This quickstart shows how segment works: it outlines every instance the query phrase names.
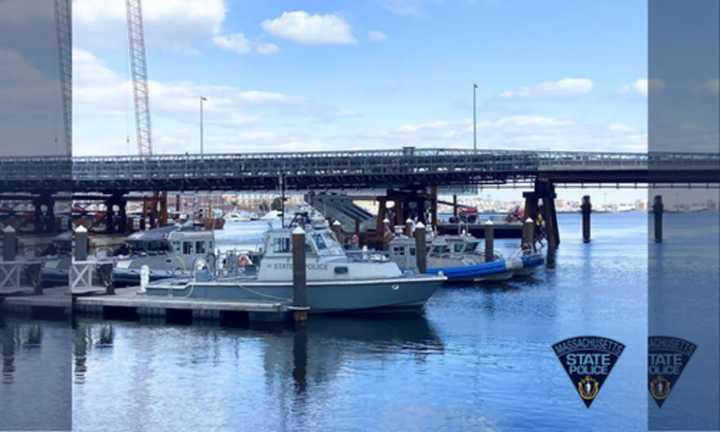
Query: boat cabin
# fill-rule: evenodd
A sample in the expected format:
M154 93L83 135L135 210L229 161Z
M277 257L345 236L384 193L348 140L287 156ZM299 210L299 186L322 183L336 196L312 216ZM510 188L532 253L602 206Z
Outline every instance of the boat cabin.
M214 251L214 235L212 231L189 229L186 230L176 226L155 229L143 232L136 233L128 237L124 251L119 251L124 254L163 255L161 254L173 253L177 255L204 255Z
M445 257L458 256L476 253L479 243L479 239L465 235L463 236L444 236L436 238L431 244L429 251L429 256Z
M333 233L327 229L314 229L306 232L305 243L306 258L330 256L345 256L345 252ZM263 259L272 258L291 258L292 250L292 238L291 229L276 229L268 231L265 235L263 253Z
M401 270L417 270L416 245L415 240L402 234L400 235L396 235L388 244L388 257L398 265Z

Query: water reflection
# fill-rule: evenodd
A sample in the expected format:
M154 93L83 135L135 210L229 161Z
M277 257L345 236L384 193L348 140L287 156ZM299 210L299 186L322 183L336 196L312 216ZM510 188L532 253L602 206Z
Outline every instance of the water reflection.
M413 364L422 365L430 356L444 353L444 345L430 322L422 314L400 317L313 317L303 326L284 325L262 328L230 328L213 325L174 326L155 322L116 322L111 325L98 321L81 319L76 325L74 338L75 380L79 395L98 395L110 383L116 388L113 400L137 418L170 428L174 426L182 427L182 417L170 420L159 414L164 410L183 406L198 415L204 407L222 397L224 409L253 410L257 404L276 404L274 409L263 408L263 415L277 416L281 423L297 421L307 409L307 404L317 403L317 392L339 385L350 377L368 372L363 365L368 361L390 362L399 358L410 360ZM107 419L94 423L88 416L93 407L103 403L102 399L92 402L82 397L75 405L76 416L89 430L104 427ZM215 427L236 423L244 428L247 417L227 412L210 422Z
M76 322L73 334L73 347L74 369L75 384L82 384L85 382L88 370L87 361L88 355L88 351L95 348L100 349L105 349L112 348L114 344L114 331L113 324L108 323L98 325L94 328L90 326ZM98 334L94 338L94 332Z
M4 384L10 384L13 380L13 374L15 371L15 350L19 339L18 328L14 326L7 325L4 320L0 320L0 325L2 349L2 380Z

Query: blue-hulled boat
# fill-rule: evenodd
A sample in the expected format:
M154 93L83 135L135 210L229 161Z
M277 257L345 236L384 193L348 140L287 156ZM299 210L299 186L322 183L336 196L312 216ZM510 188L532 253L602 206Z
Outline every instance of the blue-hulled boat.
M490 262L485 260L484 252L478 252L479 239L466 234L439 236L432 240L427 257L427 274L442 274L447 277L448 282L467 282L501 280L509 279L513 276L514 266L520 269L523 264L519 261L507 261L497 252ZM403 269L416 270L415 240L398 233L389 244L388 256Z

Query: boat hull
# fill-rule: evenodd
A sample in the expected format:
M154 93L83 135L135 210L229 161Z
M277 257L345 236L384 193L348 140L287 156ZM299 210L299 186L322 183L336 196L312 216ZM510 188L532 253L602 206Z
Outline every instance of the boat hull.
M537 268L542 266L545 262L544 257L540 254L532 254L528 255L523 255L521 258L522 264L522 268L518 269L514 271L515 275L520 276L527 276L533 274Z
M307 299L310 313L332 313L374 310L394 310L399 311L420 309L443 282L444 278L417 275L417 277L359 281L322 281L308 282L307 291ZM146 287L146 295L181 297L223 301L267 301L290 302L293 296L293 283L244 281L223 282L218 281L198 282L192 281L180 286L159 283Z
M114 287L138 286L141 282L140 269L133 268L123 269L115 268L112 272L111 282ZM149 276L150 282L152 282L175 278L190 277L190 271L178 270L151 270Z
M427 274L442 274L447 277L447 282L470 282L488 280L503 280L507 277L512 277L512 270L508 268L507 264L503 259L489 262L470 265L428 268Z

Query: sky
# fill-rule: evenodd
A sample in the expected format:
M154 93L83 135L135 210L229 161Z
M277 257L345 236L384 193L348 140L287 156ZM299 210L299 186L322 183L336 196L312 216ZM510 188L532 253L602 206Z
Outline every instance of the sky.
M204 140L207 153L399 148L408 145L419 147L473 148L473 83L477 84L477 141L480 149L646 151L647 81L647 6L645 0L618 1L404 0L323 1L315 0L143 0L154 153L200 152L199 97L206 96ZM73 0L74 155L137 154L133 107L128 68L126 17L123 1Z

